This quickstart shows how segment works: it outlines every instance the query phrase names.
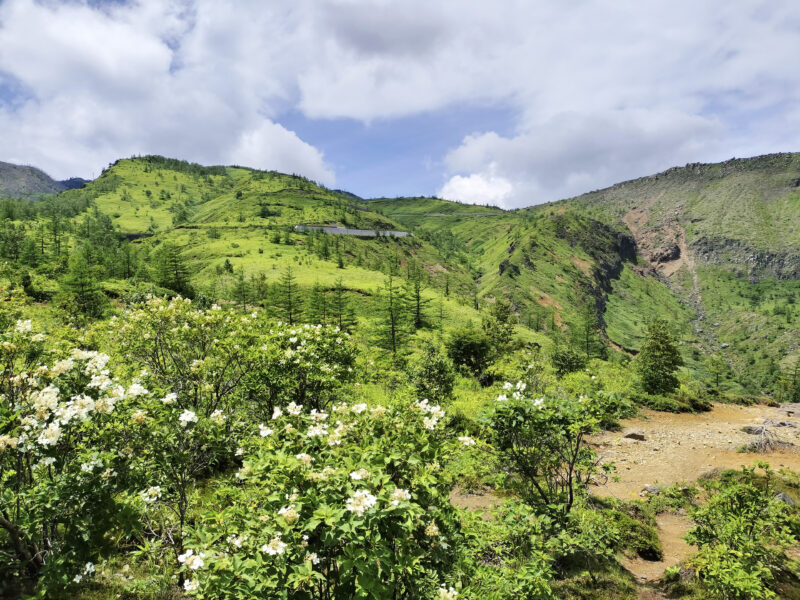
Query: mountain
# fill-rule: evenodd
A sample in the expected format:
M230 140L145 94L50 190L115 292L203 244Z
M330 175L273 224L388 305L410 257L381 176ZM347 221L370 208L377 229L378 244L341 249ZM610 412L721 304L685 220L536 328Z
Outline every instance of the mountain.
M800 155L781 154L709 165L689 165L554 203L512 211L427 198L361 198L300 177L239 167L205 166L154 156L120 160L83 187L62 192L53 202L76 217L71 228L92 236L90 225L80 224L87 207L94 207L120 236L132 242L136 260L127 252L104 252L91 259L104 265L110 276L157 281L156 255L165 244L179 249L195 291L208 298L236 298L246 281L252 301L263 302L288 268L306 294L316 287L329 294L340 278L360 317L378 322L387 275L392 271L403 288L412 272L423 272L428 319L452 327L481 322L482 314L499 300L509 300L524 339L538 343L586 344L586 332L596 328L621 361L638 353L650 320L667 319L680 342L689 371L706 378L708 356L721 356L730 368L732 392L772 393L779 377L800 354L800 230ZM122 296L130 284L108 284L107 289ZM334 236L314 230L326 226Z
M64 182L56 181L39 169L31 166L22 166L4 162L0 162L0 197L23 199L36 199L43 195L59 193L67 188Z
M776 374L800 356L800 154L777 154L714 164L693 164L558 202L512 211L464 205L432 198L374 199L368 205L412 230L475 271L479 296L490 303L497 297L510 298L523 321L538 329L548 322L566 331L579 329L586 312L595 310L610 344L634 354L644 339L646 324L655 317L666 318L681 338L688 359L699 369L707 354L722 354L747 389L754 392L774 386Z

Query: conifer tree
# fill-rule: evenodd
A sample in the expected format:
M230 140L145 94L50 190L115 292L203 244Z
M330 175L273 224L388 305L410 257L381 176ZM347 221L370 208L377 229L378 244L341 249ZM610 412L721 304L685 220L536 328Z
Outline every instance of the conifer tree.
M169 243L165 243L155 252L156 283L161 286L172 290L180 294L185 297L192 297L195 293L189 281L188 270L178 247Z
M607 355L607 348L602 336L602 324L597 314L593 299L590 298L585 304L580 316L579 320L572 332L572 336L574 345L583 351L587 360L594 358L599 358L604 359Z
M408 272L408 279L405 284L404 295L403 299L410 322L415 329L419 329L425 326L426 322L425 313L425 309L431 300L423 297L423 292L425 288L425 283L423 277L424 270L416 263L409 263Z
M309 321L313 324L327 324L329 316L328 300L325 291L319 283L315 282L308 299L308 306L307 313Z
M330 309L333 322L336 325L343 331L351 331L355 323L355 318L353 310L346 296L342 278L340 276L336 281L333 290L333 296Z
M648 338L642 346L636 360L637 367L644 390L651 394L662 394L672 392L677 388L679 383L675 374L677 370L684 362L674 339L669 330L667 322L659 319L651 322L648 328Z
M100 317L106 304L106 299L99 287L97 269L92 267L88 261L86 248L82 248L72 255L69 262L69 271L61 282L62 294L61 303L64 308L75 316L81 315L92 317Z
M291 269L287 267L280 279L277 287L276 308L280 318L292 325L296 324L301 319L302 311L302 301L298 285Z
M243 310L246 310L248 300L251 296L251 291L247 280L245 278L244 271L242 268L238 274L236 282L233 289L233 297Z
M380 342L383 347L391 351L394 356L401 349L405 336L404 310L400 286L397 285L395 269L391 267L389 273L385 280L381 295L382 305L381 309L382 321L380 331Z

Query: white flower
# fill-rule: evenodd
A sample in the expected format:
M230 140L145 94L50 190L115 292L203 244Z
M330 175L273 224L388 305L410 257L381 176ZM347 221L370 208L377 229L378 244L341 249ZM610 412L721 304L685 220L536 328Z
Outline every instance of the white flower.
M197 423L197 418L196 413L192 411L187 409L182 412L179 418L180 423L184 428L191 422Z
M273 412L272 417L273 420L277 419L283 415L282 411L279 407L275 407Z
M185 553L178 556L178 560L188 568L192 570L197 570L201 568L205 565L203 558L204 554L196 554L190 549L185 552Z
M261 437L266 437L270 435L274 432L273 429L269 428L263 424L259 424L259 433Z
M320 560L317 554L315 553L307 553L304 559L304 561L310 561L313 565L319 564Z
M236 535L231 535L226 539L229 543L238 548L241 548L243 544L246 540L246 536Z
M295 457L302 462L302 463L306 465L310 465L313 460L313 457L306 453L300 453L295 456Z
M320 425L312 425L307 431L307 437L311 438L314 437L319 437L327 435L328 431L326 428Z
M425 428L431 430L435 429L435 427L438 421L436 418L428 417L424 417L423 419L423 423Z
M438 591L438 600L455 600L458 596L458 592L452 587L446 588L443 584Z
M58 423L55 422L48 425L40 435L36 441L43 446L52 446L57 443L61 436L61 429Z
M440 533L438 527L435 522L436 521L431 521L427 526L424 531L425 535L429 537L438 537Z
M188 579L184 581L184 590L188 592L195 591L198 589L198 584L196 580L190 580Z
M84 568L84 569L83 573L90 576L94 574L96 570L94 564L91 562L87 562Z
M58 376L63 374L73 369L74 367L74 361L70 358L66 358L68 359L61 360L55 363L50 371L53 376Z
M281 536L277 535L276 537L272 538L268 544L262 545L261 550L266 553L270 555L279 555L285 552L287 544L281 541Z
M468 446L475 445L476 443L474 439L468 436L460 436L459 438L458 436L458 441L462 443L463 445Z
M286 408L288 413L293 416L297 416L301 414L303 406L302 405L298 405L294 402L292 402L286 406Z
M16 448L19 442L19 437L12 437L8 435L2 435L0 438L0 452L4 451L7 448L12 448L12 449Z
M518 381L516 385L516 389L520 392L524 392L527 386L527 384L521 381Z
M400 488L396 488L390 497L391 505L398 506L401 501L406 501L410 500L411 496L408 490Z
M174 404L177 400L177 394L175 393L169 393L163 398L162 398L161 402L167 405Z
M507 395L503 394L502 394L497 397L496 401L500 402L507 401Z
M134 397L149 394L148 390L138 383L133 383L128 389L127 394Z
M17 320L15 327L15 332L20 333L29 333L32 329L32 320Z
M221 410L216 410L211 414L210 419L219 425L222 425L225 421L227 417L223 414Z
M363 412L367 409L367 404L365 403L361 403L357 404L354 404L351 408L352 412L356 414L359 414Z
M368 510L376 505L378 499L366 489L358 491L350 498L346 502L346 506L347 510L361 516Z
M76 574L73 579L73 582L78 583L80 583L82 579L82 575L78 574Z
M327 413L321 411L317 411L317 409L312 409L310 414L313 421L318 423L325 421L328 417Z
M296 521L300 517L293 504L288 506L283 507L278 511L278 515L282 516L287 523L291 524Z
M56 459L53 457L46 457L39 461L38 465L44 466L46 467L50 466L56 462Z
M362 468L357 471L351 472L349 476L353 480L362 480L369 476L369 472L366 469Z
M153 503L161 497L162 493L160 486L153 486L140 493L143 500L147 503Z
M545 401L543 397L541 397L534 400L533 401L533 406L536 408L543 408L544 404L544 400Z
M513 388L513 384L510 382L505 382L503 386L503 389L509 391L507 390L511 390Z

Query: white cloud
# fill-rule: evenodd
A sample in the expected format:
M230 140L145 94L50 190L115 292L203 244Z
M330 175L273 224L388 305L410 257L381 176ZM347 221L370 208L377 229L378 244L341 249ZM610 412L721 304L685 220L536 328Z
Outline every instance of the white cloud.
M491 164L487 173L474 173L468 176L455 175L448 180L439 191L437 195L444 199L457 201L472 204L494 205L503 208L508 208L506 202L513 192L513 186L510 181L493 173L495 167Z
M56 177L96 175L109 161L136 154L157 153L210 164L237 163L254 167L296 172L331 185L336 180L320 151L273 121L276 105L286 96L285 65L272 69L269 61L280 62L272 54L280 45L276 40L262 40L269 12L262 11L242 23L236 12L217 3L198 5L161 1L109 6L99 11L81 2L37 3L27 0L11 0L0 5L0 72L13 78L23 88L25 100L0 105L0 129L3 133L2 160L35 164Z
M715 160L777 150L796 150L800 76L790 57L800 54L800 4L795 2L655 0L651 2L584 0L575 3L466 0L449 2L370 0L296 0L290 3L241 0L234 5L216 0L150 0L92 8L83 1L1 0L0 5L0 159L37 164L57 176L88 175L120 156L154 152L209 163L231 163L294 171L332 183L333 170L319 150L276 123L289 110L299 110L309 118L347 118L365 122L418 115L466 105L501 106L518 116L512 131L497 132L479 125L441 160L443 190L468 196L478 191L513 206L562 197L688 161ZM2 81L22 90L4 103Z
M494 178L515 181L511 189L506 191L503 201L507 207L519 207L567 197L645 174L656 172L680 162L687 156L717 152L721 125L714 120L667 111L642 111L638 110L587 114L566 113L557 115L545 122L529 126L524 132L512 137L503 137L493 132L467 136L460 146L447 155L445 161L449 171L459 173L490 173Z

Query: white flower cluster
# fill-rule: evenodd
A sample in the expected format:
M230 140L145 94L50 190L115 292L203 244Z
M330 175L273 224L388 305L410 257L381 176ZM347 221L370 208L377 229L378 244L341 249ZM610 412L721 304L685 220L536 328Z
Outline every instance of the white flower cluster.
M356 471L351 472L349 476L351 480L363 480L369 476L369 471L363 468Z
M81 471L85 473L92 473L95 469L99 469L103 467L103 463L96 454L92 458L89 462L81 464Z
M270 540L269 543L262 545L261 550L266 553L270 555L279 555L284 553L287 547L287 544L281 540L281 534L278 534Z
M188 549L186 552L178 556L179 562L192 570L198 570L205 566L204 558L206 554L200 553L195 554L192 549Z
M189 423L196 423L198 420L196 413L187 409L182 412L182 414L178 417L182 427L186 428Z
M87 562L82 572L74 576L73 582L77 583L81 582L84 576L89 577L93 576L96 571L94 564L91 562Z
M358 491L351 497L347 499L346 504L347 510L361 516L367 511L375 506L377 502L377 498L365 489L363 489Z
M468 446L475 445L476 443L474 439L468 436L461 436L457 438L459 442L463 444L464 446Z
M512 397L516 400L520 400L523 396L525 390L527 386L524 382L518 381L515 385L509 382L504 383L503 390L507 392L513 390ZM505 394L500 394L496 400L500 402L508 400L508 396Z
M397 506L403 501L409 501L411 498L410 491L400 488L396 488L393 492L390 498L390 502L393 506Z
M444 410L438 405L431 405L427 399L424 399L416 404L417 408L428 415L428 416L423 417L423 422L425 429L434 430L439 420L445 416Z
M274 430L270 428L263 424L259 424L259 433L260 437L267 437L274 433Z
M454 600L458 597L458 593L452 586L448 588L442 585L438 592L438 600Z
M0 453L8 448L15 449L18 445L19 441L19 437L14 437L7 435L0 435Z
M155 502L162 497L162 491L160 486L153 486L142 492L140 495L145 502L149 504Z
M293 523L299 518L299 514L295 509L294 505L290 505L281 508L278 512L278 515L283 517L286 522L291 525Z

